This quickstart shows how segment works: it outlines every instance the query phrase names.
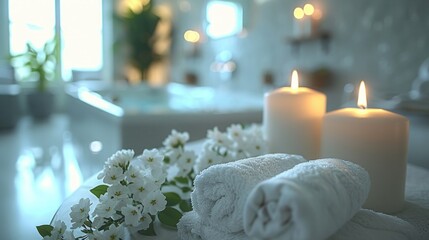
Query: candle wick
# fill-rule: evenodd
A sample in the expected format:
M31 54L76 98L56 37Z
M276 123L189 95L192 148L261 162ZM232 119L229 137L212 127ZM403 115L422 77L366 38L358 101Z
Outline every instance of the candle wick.
M359 108L365 110L367 107L363 105L359 105Z

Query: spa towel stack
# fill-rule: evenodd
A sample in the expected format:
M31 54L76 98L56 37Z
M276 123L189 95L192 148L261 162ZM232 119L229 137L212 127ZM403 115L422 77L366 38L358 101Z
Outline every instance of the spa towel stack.
M194 184L194 190L191 195L192 205L196 215L202 224L191 229L195 233L201 233L202 231L197 229L203 226L207 229L212 229L225 235L235 234L237 236L244 236L243 229L243 213L244 205L249 194L258 183L277 175L297 165L307 161L302 157L297 155L283 154L268 154L257 157L244 159L233 162L211 166L200 173L196 178ZM178 226L178 231L180 239L187 239L189 229L183 226L190 226L181 222L192 217L186 218L184 216ZM214 234L204 234L203 239L234 239L232 238L220 238Z
M245 205L244 216L244 227L246 234L257 239L282 239L307 240L327 239L355 215L367 198L370 187L370 181L368 173L361 167L353 163L337 159L319 159L297 165L293 168L258 184L251 193Z

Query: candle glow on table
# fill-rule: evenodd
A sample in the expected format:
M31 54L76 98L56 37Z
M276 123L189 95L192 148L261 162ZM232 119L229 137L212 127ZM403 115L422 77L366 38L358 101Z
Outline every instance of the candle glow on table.
M293 71L292 76L291 87L283 87L265 94L264 101L263 121L264 129L264 136L267 141L269 153L283 153L298 154L303 156L308 159L315 159L319 157L320 149L320 135L323 116L326 110L326 95L311 89L303 87L299 87L297 71Z
M368 171L371 179L371 189L367 200L363 207L386 213L392 213L400 211L403 207L404 201L404 197L408 141L408 133L409 123L408 119L400 115L381 109L369 109L366 102L365 87L362 81L359 93L358 106L361 108L346 108L334 111L326 114L323 121L321 155L323 157L333 157L354 162L360 165Z

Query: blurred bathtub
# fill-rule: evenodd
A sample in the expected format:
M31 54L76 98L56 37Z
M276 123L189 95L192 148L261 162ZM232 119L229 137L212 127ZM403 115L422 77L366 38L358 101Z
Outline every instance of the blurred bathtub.
M70 85L67 90L67 107L70 118L70 126L73 138L84 155L91 154L95 157L104 160L117 150L124 148L133 150L139 155L143 149L160 147L163 141L173 129L189 132L192 141L206 136L207 129L211 129L216 126L221 130L234 123L246 124L255 123L261 123L262 119L263 94L253 94L237 91L220 91L207 87L194 87L175 83L171 83L161 88L155 88L144 85L138 86L104 86L96 84L92 86Z

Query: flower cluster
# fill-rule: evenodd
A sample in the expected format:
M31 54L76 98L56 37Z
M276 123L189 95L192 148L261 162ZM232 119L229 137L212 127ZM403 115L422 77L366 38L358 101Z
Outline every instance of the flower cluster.
M195 166L195 172L198 173L211 165L229 162L262 154L266 151L261 127L257 125L252 125L246 128L238 124L233 124L227 128L227 132L221 132L216 127L213 129L208 131L207 138L204 142L202 151L198 156Z
M193 189L193 182L195 175L211 165L228 162L240 159L263 154L265 152L261 128L256 125L244 128L240 125L231 125L226 132L221 132L216 128L208 130L207 137L203 144L203 149L197 154L186 146L190 135L172 130L171 134L164 140L162 149L144 150L140 156L134 157L134 150L121 150L112 155L105 163L103 170L98 174L98 178L104 183L90 190L98 198L98 202L94 207L89 198L83 198L75 205L70 208L71 230L67 230L65 222L57 221L50 225L42 225L37 228L42 237L47 240L66 239L124 239L126 234L139 232L144 235L156 235L153 223L157 219L163 224L174 228L184 212L191 211L190 193ZM75 237L76 229L81 230L79 236Z

